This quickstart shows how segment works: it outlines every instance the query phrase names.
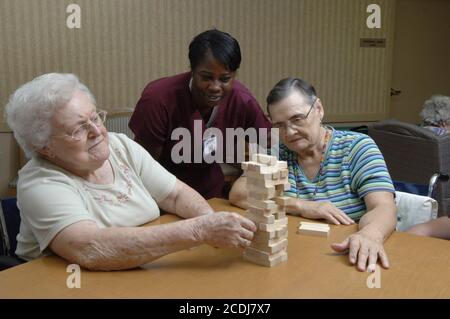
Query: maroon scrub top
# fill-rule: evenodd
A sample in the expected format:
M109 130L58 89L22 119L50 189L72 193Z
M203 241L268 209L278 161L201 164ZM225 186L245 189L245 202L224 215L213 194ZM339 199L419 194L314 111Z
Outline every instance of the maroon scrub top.
M191 71L181 74L156 80L146 86L130 120L129 126L135 135L135 141L142 145L148 151L152 148L162 147L162 153L158 160L164 167L178 178L199 192L204 198L223 197L224 176L218 163L193 163L193 154L191 158L191 163L174 163L171 158L172 147L181 141L171 139L171 134L174 129L181 127L188 129L193 141L194 135L194 120L202 120L202 134L207 127L200 113L193 102L189 87L189 82L191 78ZM220 102L215 116L208 127L214 127L220 129L224 135L223 152L225 162L226 128L271 128L271 123L262 111L258 103L248 90L239 81L233 80L232 92ZM203 143L200 136L199 143Z

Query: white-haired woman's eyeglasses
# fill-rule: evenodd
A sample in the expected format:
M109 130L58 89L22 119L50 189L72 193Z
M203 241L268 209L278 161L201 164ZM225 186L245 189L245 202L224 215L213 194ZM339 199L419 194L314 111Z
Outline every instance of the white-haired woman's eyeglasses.
M107 112L103 110L97 112L90 120L78 126L73 130L72 134L54 135L51 136L54 137L70 137L74 140L78 141L82 140L86 138L93 125L98 128L99 127L101 127L104 123L106 119Z

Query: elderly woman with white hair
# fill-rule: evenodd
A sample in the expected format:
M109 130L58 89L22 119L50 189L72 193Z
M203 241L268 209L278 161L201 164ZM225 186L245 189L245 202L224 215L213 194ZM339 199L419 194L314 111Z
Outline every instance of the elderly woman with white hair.
M217 247L247 247L257 228L253 222L234 213L223 212L215 213L206 201L195 191L167 171L139 145L122 134L108 133L104 125L106 112L97 109L94 98L86 86L81 83L75 75L53 73L40 76L20 87L11 97L6 107L7 121L20 145L31 160L20 170L18 185L18 205L21 211L21 222L16 253L21 259L30 260L52 252L71 262L92 270L115 270L133 268L149 262L170 253L205 243ZM160 208L186 219L173 223L144 227L139 226L160 217Z
M450 97L441 95L434 95L429 99L424 102L423 108L420 114L422 118L424 127L436 133L436 135L443 135L447 134L450 129Z

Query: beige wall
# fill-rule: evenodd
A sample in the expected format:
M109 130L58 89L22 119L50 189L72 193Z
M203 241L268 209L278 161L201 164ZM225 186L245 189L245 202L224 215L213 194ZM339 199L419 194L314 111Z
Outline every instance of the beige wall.
M18 146L13 137L12 133L0 133L0 194L0 198L5 198L3 197L9 196L8 184L15 178L18 167L19 159L19 150Z
M93 92L102 108L113 110L133 108L145 84L150 80L188 70L187 47L193 36L206 29L215 27L229 32L239 40L243 54L243 63L238 76L250 89L263 107L266 94L279 79L288 76L300 76L314 84L326 106L326 120L335 122L364 121L382 119L388 114L389 95L395 1L387 0L140 0L0 0L0 102L2 110L9 96L17 86L40 74L50 72L72 72L78 74ZM366 6L371 3L378 3L382 10L382 29L368 29L366 25ZM81 5L82 29L67 29L66 24L66 6L72 2ZM386 37L387 48L359 48L360 37ZM0 118L0 131L8 130ZM9 165L1 161L0 167Z
M419 114L422 108L424 101L434 94L441 94L450 96L450 0L397 0L394 57L392 80L392 85L395 89L403 91L400 95L392 97L390 116L406 122L417 123L421 121Z
M366 28L366 6L374 1L354 0L225 0L57 0L0 0L0 55L3 61L0 65L0 105L4 105L9 94L20 84L40 74L55 71L77 73L92 90L103 108L120 109L134 106L145 84L150 80L188 70L187 48L192 37L203 30L214 27L230 32L240 41L243 53L243 61L239 76L263 105L267 93L276 81L288 75L300 76L313 83L328 107L328 120L363 120L383 118L387 112L387 87L392 41L394 0L376 0L382 6L382 29L370 29ZM77 3L81 6L82 29L68 29L65 25L67 14L65 10L68 3ZM387 49L359 48L359 37L387 37Z

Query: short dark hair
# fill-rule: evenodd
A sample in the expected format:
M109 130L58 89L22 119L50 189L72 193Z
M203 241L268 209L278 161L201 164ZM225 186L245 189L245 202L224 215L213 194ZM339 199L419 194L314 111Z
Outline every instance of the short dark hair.
M241 56L240 47L238 41L235 39L228 33L213 29L201 33L193 39L189 46L189 57L191 70L194 70L204 59L209 52L229 70L233 72L239 68L241 61Z
M287 97L294 91L298 91L302 96L306 97L308 103L311 104L317 96L316 97L316 92L314 87L306 81L299 78L290 77L281 80L275 85L269 93L266 99L267 105L267 110L270 115L269 105L276 103L283 99Z

